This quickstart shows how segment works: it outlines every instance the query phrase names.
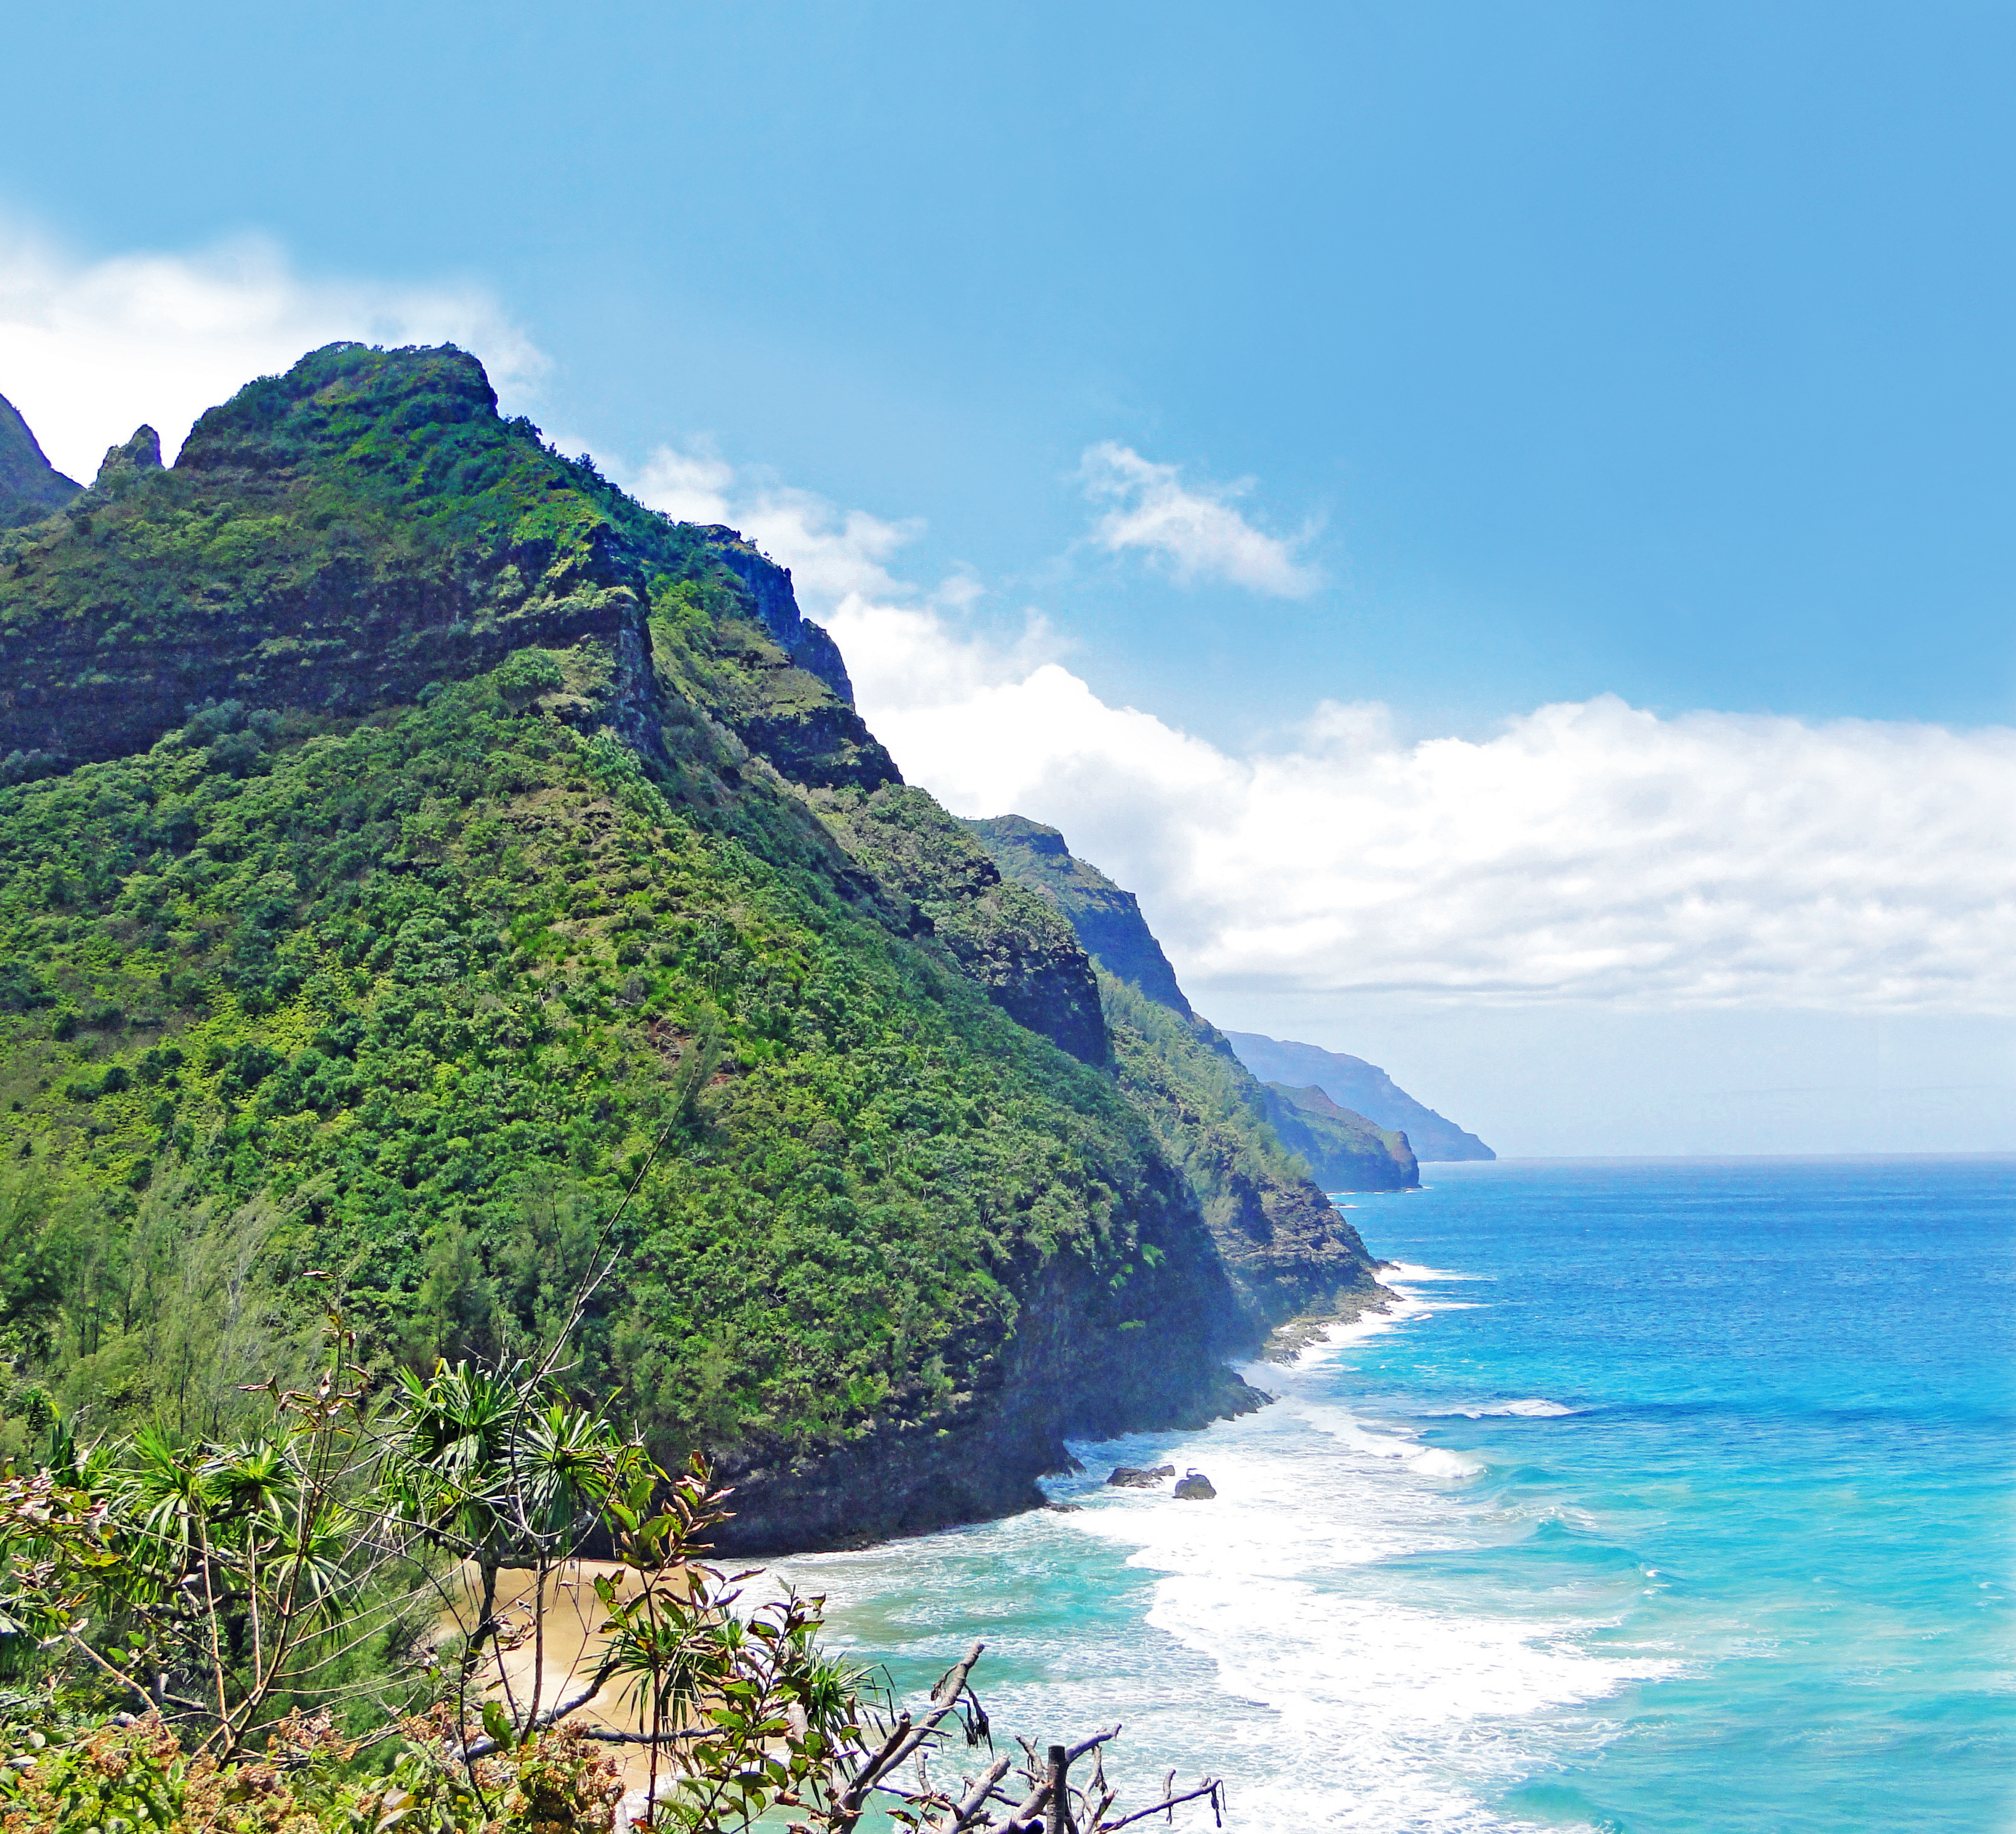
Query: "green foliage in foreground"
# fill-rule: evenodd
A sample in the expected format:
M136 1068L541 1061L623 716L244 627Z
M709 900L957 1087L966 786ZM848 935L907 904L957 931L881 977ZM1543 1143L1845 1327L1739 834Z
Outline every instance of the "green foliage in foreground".
M977 1644L915 1713L889 1710L861 1673L821 1651L819 1605L792 1595L749 1602L704 1556L723 1512L700 1463L675 1480L599 1416L575 1408L549 1379L592 1278L577 1286L567 1323L537 1366L445 1367L373 1397L342 1313L331 1310L321 1378L300 1390L268 1380L265 1418L239 1440L175 1442L154 1429L86 1447L59 1431L44 1465L0 1471L0 1834L74 1829L165 1834L550 1834L611 1828L625 1791L610 1746L639 1755L625 1807L633 1825L725 1834L789 1813L799 1834L851 1834L879 1798L901 1825L938 1834L1031 1827L1049 1797L1086 1834L1125 1825L1096 1754L1114 1733L1099 1734L1008 1788L1008 1757L950 1790L927 1774L949 1735L985 1739L987 1719L970 1684ZM545 1626L579 1555L595 1540L614 1555L592 1579L604 1620L564 1679L535 1658L513 1678L513 1652L546 1650ZM506 1617L494 1584L501 1567L530 1581ZM1140 1814L1220 1792L1210 1779ZM1071 1789L1068 1759L1090 1752L1094 1764ZM592 1702L609 1724L574 1721Z
M49 1409L221 1431L251 1370L300 1367L315 1311L301 1276L324 1269L347 1294L373 1369L504 1349L546 1330L626 1187L639 1186L611 1241L621 1261L581 1328L576 1392L622 1392L657 1448L837 1443L873 1419L935 1421L959 1406L1011 1328L1029 1271L1058 1256L1083 1263L1099 1295L1091 1328L1121 1330L1165 1292L1196 1231L1145 1126L1116 1088L996 1012L941 950L896 936L837 887L831 844L790 793L753 781L732 798L700 767L650 780L630 748L540 708L585 704L609 671L591 652L524 652L494 673L354 724L211 706L146 753L0 791L0 1292L14 1376L0 1431L19 1450Z

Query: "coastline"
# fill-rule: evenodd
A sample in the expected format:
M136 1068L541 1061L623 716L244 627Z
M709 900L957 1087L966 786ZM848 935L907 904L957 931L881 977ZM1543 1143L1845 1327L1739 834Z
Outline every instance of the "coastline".
M1369 1290L1357 1288L1341 1293L1324 1307L1299 1313L1273 1330L1258 1353L1257 1360L1279 1364L1292 1364L1302 1351L1322 1342L1333 1327L1352 1324L1369 1314L1385 1314L1404 1299L1405 1295L1377 1283ZM1375 1263L1375 1272L1387 1272L1397 1264L1384 1261Z
M999 1521L1051 1506L1039 1479L1078 1468L1066 1440L1179 1429L1191 1431L1256 1412L1277 1398L1250 1380L1262 1364L1287 1366L1337 1330L1407 1305L1409 1295L1378 1282L1377 1275L1398 1271L1399 1262L1372 1259L1363 1282L1340 1288L1277 1324L1257 1346L1215 1364L1173 1393L1113 1396L1090 1408L1071 1380L1040 1379L1026 1347L980 1414L951 1433L900 1432L877 1445L875 1436L798 1461L722 1461L715 1477L744 1496L749 1506L731 1515L717 1533L716 1552L723 1557L773 1561L820 1552L857 1551L956 1528Z

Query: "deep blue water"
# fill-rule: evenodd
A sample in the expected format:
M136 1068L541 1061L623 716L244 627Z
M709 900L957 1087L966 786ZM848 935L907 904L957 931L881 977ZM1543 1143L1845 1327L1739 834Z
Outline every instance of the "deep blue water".
M1090 1470L1050 1487L1084 1508L787 1564L794 1582L830 1596L835 1638L908 1689L927 1682L976 1635L990 1644L979 1676L999 1724L1043 1739L1121 1719L1113 1771L1137 1778L1208 1767L1229 1780L1232 1829L1251 1834L1309 1829L1903 1830L1985 1834L2016 1823L2016 1161L1886 1161L1436 1165L1424 1193L1345 1201L1374 1253L1404 1263L1400 1313L1253 1378L1280 1399L1245 1421L1079 1449ZM1111 1464L1165 1461L1204 1469L1220 1491L1208 1504L1104 1487Z

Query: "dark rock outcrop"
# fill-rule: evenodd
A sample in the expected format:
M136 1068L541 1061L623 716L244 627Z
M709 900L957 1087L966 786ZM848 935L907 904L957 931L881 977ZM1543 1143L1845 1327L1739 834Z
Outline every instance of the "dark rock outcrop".
M1207 1477L1193 1468L1174 1486L1172 1494L1176 1500L1206 1500L1215 1498L1217 1492Z
M1115 1467L1107 1481L1109 1486L1117 1487L1157 1488L1162 1481L1175 1475L1175 1468L1171 1464L1150 1468Z
M715 666L705 684L688 684L719 720L790 780L809 788L873 790L902 780L894 762L850 703L824 676L806 666L765 622L732 615L715 626ZM815 647L802 640L808 632L830 643L820 628L808 622L801 625L797 647L801 653ZM745 559L731 546L708 550L725 560ZM788 575L772 568L783 580L783 597L790 600ZM848 687L842 670L839 688Z
M1107 972L1137 988L1145 996L1188 1018L1193 1012L1163 949L1140 913L1136 895L1118 887L1098 869L1071 855L1060 831L1013 814L969 821L964 824L1005 870L1051 899L1069 920L1086 950Z
M1183 1366L1150 1342L1166 1332L1165 1346L1210 1332L1229 1305L1219 1270L1200 1264L1190 1278L1165 1284L1172 1301L1147 1330L1114 1335L1085 1332L1077 1322L1102 1302L1060 1267L1035 1283L1013 1342L950 1414L927 1424L879 1429L826 1456L792 1461L731 1453L716 1474L736 1488L735 1515L715 1533L719 1551L740 1557L815 1548L854 1546L1043 1506L1035 1477L1066 1462L1065 1437L1107 1438L1125 1431L1199 1429L1214 1419L1251 1410L1265 1399L1229 1370L1208 1358Z
M713 524L706 529L722 564L748 589L758 619L797 667L823 681L850 710L855 705L851 681L837 644L823 628L804 617L797 603L790 570L768 559L734 530Z
M51 514L79 494L82 487L51 465L20 413L3 397L0 397L0 530L38 521Z

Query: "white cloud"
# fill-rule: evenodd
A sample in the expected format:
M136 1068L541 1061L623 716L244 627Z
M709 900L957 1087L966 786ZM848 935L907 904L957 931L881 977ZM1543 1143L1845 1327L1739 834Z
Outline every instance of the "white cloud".
M1107 704L1064 664L1064 645L1038 616L1012 643L968 633L959 615L977 586L957 578L924 593L890 571L916 525L888 522L737 472L705 449L660 452L638 481L645 497L672 513L737 525L794 571L805 606L824 618L844 653L862 712L908 776L966 816L1016 812L1059 827L1075 849L1137 893L1190 992L1211 1011L1367 1011L1374 1000L1410 1010L1633 1009L1649 1015L1803 1011L1850 1016L2016 1014L2016 730L1695 714L1662 718L1609 697L1538 708L1488 738L1402 741L1383 706L1323 703L1288 741L1235 754L1138 709Z
M640 500L679 519L706 523L729 523L791 571L801 607L823 618L852 596L884 599L906 596L907 590L889 572L887 563L923 530L921 521L889 522L860 510L842 510L815 493L779 483L761 473L740 474L704 442L685 448L660 447L628 485Z
M541 354L481 289L304 278L293 270L282 250L264 238L242 238L193 254L134 253L92 261L74 258L35 235L0 225L0 392L14 402L57 467L88 484L108 446L124 441L142 421L154 425L171 459L196 417L255 377L283 369L307 351L340 338L388 344L452 341L480 356L501 394L523 389L545 366Z
M909 776L967 816L1016 812L1060 827L1074 849L1137 893L1193 994L1368 995L1491 1003L1601 1000L1652 1010L1755 1006L1859 1012L2016 1012L2016 731L1692 714L1663 719L1610 697L1539 708L1486 740L1397 740L1382 708L1325 704L1290 744L1237 756L1139 710L1110 706L1057 661L996 652L955 636L936 612L855 601L832 620L867 717Z
M1075 850L1136 892L1192 992L1208 1003L1362 1000L1373 994L1471 1007L1600 1002L1650 1012L1795 1008L1848 1014L2016 1013L2016 731L1694 713L1664 719L1609 697L1538 708L1488 738L1402 741L1383 706L1323 703L1290 741L1236 755L1140 710L1107 704L1061 661L1064 647L1039 617L1008 644L958 628L974 582L956 578L926 594L890 571L916 527L843 510L811 494L740 475L709 451L666 449L639 477L642 494L671 513L737 525L785 565L842 646L863 712L906 773L963 815L1018 813L1060 827Z
M1214 577L1269 596L1305 598L1321 586L1321 575L1294 557L1299 542L1285 541L1255 528L1231 501L1251 488L1251 481L1186 488L1177 467L1147 460L1132 449L1109 441L1092 447L1084 455L1080 474L1089 498L1113 505L1095 524L1093 539L1111 552L1139 549L1165 562L1179 583Z

